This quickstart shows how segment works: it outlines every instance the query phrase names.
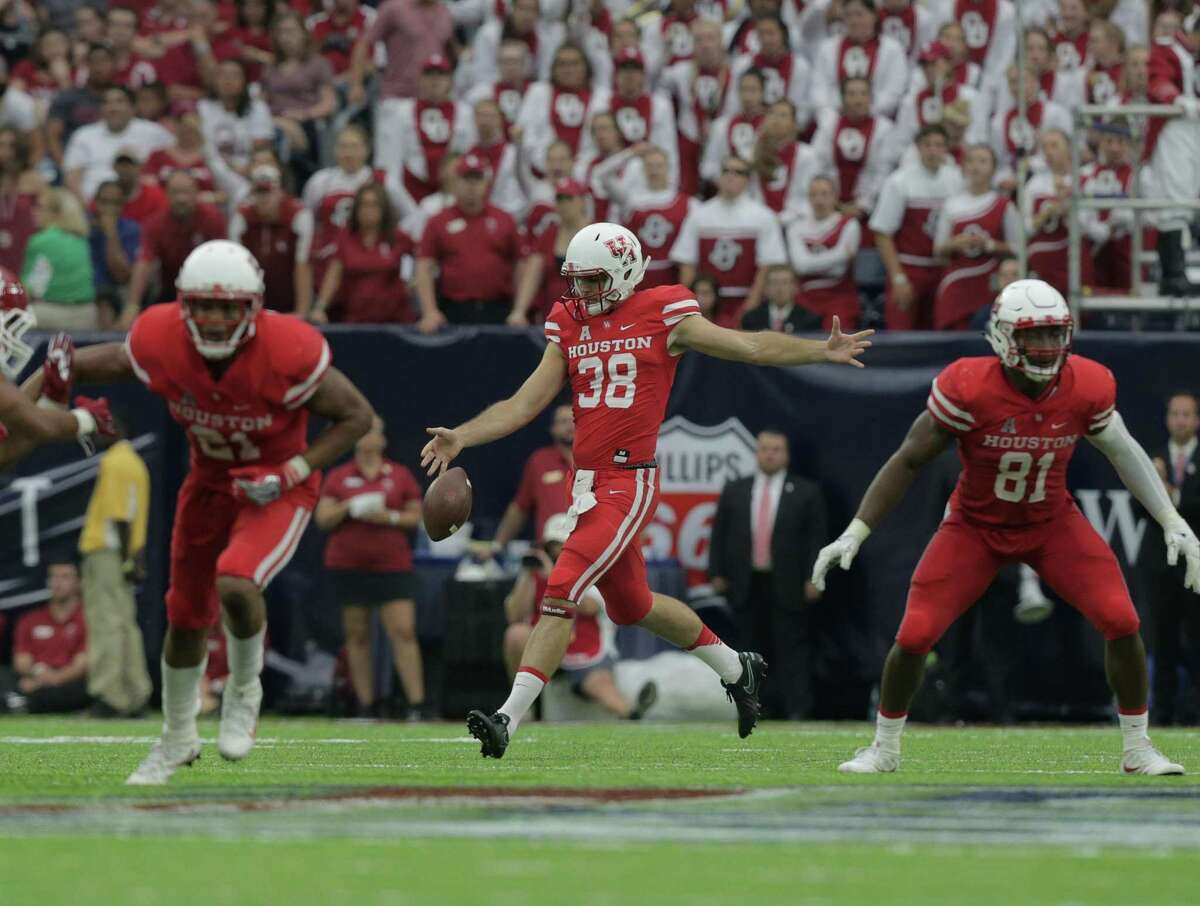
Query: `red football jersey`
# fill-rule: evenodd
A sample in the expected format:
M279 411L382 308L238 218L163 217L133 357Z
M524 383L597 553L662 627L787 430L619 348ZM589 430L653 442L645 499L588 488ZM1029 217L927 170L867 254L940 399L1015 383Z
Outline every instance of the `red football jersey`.
M668 352L668 338L675 325L684 318L701 312L691 290L679 284L639 291L609 313L580 322L575 320L560 301L554 305L544 327L547 339L557 344L567 361L575 421L574 462L578 469L603 469L645 463L654 460L658 435L678 363L678 355Z
M956 435L963 469L949 506L960 511L969 520L994 526L1010 527L1044 523L1056 517L1073 504L1065 482L1068 464L1080 437L1099 431L1111 421L1115 410L1116 382L1110 370L1094 361L1074 354L1066 361L1058 378L1036 399L1031 399L1011 385L996 356L959 358L936 377L926 405L940 427Z
M151 306L138 317L126 340L126 350L137 377L152 391L166 400L171 416L186 430L191 450L191 469L198 478L219 488L229 486L227 470L250 463L279 464L306 450L308 416L305 407L331 364L330 349L319 331L300 319L265 310L258 314L255 335L237 352L226 372L217 380L196 349L180 313L178 301ZM315 472L310 478L315 489L321 475Z

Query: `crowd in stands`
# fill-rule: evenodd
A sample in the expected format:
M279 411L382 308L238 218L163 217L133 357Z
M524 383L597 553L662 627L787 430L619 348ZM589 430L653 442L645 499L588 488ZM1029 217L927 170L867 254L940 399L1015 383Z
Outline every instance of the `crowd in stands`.
M141 307L173 297L173 278L187 252L205 239L230 236L253 250L267 272L268 306L320 322L412 323L429 332L449 323L536 324L562 290L558 270L570 235L587 222L605 219L630 225L652 258L646 284L707 281L713 318L724 324L799 330L866 323L895 329L968 327L989 297L997 262L1027 240L1031 270L1064 291L1067 287L1066 199L1071 187L1071 107L1153 99L1150 48L1196 26L1192 0L1021 0L1020 24L1013 0L385 0L376 7L354 0L54 0L9 0L0 11L0 262L23 275L45 328L127 327ZM1145 123L1114 116L1080 138L1085 193L1129 194ZM1084 217L1084 285L1095 291L1128 292L1133 264L1130 214L1104 211Z

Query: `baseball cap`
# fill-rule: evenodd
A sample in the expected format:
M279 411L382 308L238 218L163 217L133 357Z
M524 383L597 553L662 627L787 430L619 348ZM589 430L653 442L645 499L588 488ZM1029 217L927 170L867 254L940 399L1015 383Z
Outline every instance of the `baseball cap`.
M565 196L578 197L590 194L588 189L580 182L572 178L564 178L557 181L554 185L555 196Z
M629 66L636 66L645 70L645 63L643 55L637 47L632 46L628 46L618 51L614 58L614 63L616 67Z
M140 165L143 161L143 157L138 149L130 146L119 148L113 159L114 163L119 163L123 161L131 162Z
M448 58L444 54L436 53L426 59L422 67L422 71L437 71L447 73L452 72L452 67Z
M250 173L250 178L251 182L254 187L274 187L280 185L281 181L281 175L277 167L268 163L262 163L253 167Z
M925 64L933 62L937 60L950 58L950 51L940 40L934 40L926 45L920 52L918 59L919 64Z
M491 177L491 168L487 161L479 155L474 153L469 153L462 156L457 163L455 168L457 176L465 176L469 175Z

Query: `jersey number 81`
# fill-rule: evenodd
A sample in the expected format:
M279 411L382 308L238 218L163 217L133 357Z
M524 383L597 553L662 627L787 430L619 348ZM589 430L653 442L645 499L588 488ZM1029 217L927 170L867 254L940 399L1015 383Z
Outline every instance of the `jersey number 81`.
M594 356L581 359L577 367L581 374L590 375L589 392L579 395L577 402L581 409L597 408L602 401L607 408L626 409L632 406L636 390L637 362L634 355L627 353L611 355L607 362L607 386L605 381L606 373L605 362L599 357Z
M1052 451L1043 455L1037 460L1037 474L1032 493L1026 499L1027 477L1034 464L1033 456L1026 452L1008 452L1001 457L994 486L994 493L997 498L1006 502L1017 503L1023 502L1036 503L1046 500L1045 486L1047 474L1055 459L1055 455Z

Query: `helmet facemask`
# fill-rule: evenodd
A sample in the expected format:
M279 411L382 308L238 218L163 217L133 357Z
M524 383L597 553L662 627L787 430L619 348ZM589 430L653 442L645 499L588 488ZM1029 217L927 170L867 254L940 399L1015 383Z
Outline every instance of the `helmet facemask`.
M180 300L183 317L196 348L202 357L211 360L221 360L231 357L238 348L254 336L256 317L262 306L261 296L238 293L223 293L210 290L193 294L182 294ZM209 302L208 311L202 311L199 318L195 308ZM222 337L213 336L214 328L222 328Z
M563 296L564 305L575 320L580 321L610 312L618 304L623 301L618 290L613 288L613 278L611 273L601 268L582 269L573 267L569 264L563 264L562 275L568 280L568 290Z
M36 319L31 311L21 308L0 309L0 369L8 379L15 381L32 357L34 350L24 339L25 333L36 325Z

